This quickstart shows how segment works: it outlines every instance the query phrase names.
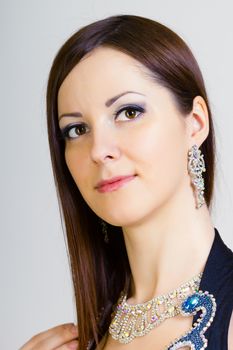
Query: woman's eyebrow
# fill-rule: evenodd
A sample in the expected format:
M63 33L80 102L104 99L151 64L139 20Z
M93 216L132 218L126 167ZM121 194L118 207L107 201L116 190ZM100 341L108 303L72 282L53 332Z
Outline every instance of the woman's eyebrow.
M129 93L133 93L138 94L144 96L145 96L144 94L134 91L125 91L109 99L105 102L105 106L108 107L110 107L116 100L125 95ZM79 112L69 112L71 113L66 113L59 116L59 122L62 117L82 117L82 114Z
M115 101L124 95L130 93L134 93L139 94L145 96L144 94L134 91L126 91L124 92L119 94L113 97L106 101L105 105L107 106L105 107L110 107Z

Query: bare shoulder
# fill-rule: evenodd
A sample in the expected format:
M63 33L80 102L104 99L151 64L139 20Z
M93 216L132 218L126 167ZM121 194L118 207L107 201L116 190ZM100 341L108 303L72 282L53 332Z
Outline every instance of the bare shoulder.
M233 310L232 312L230 322L228 332L228 350L233 350Z

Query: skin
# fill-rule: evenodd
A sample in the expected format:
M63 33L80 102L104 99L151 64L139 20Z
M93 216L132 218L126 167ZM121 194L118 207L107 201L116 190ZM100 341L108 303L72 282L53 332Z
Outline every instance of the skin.
M66 323L68 324L63 324L49 329L34 336L18 350L50 350L54 349L59 350L66 350L70 349L73 350L78 349L78 339L77 341L78 332L77 327L71 323Z
M133 278L131 293L128 301L132 303L144 302L159 294L167 293L203 270L208 255L214 238L214 230L207 206L203 205L198 211L195 207L195 199L187 168L187 153L193 144L201 145L208 135L209 129L208 113L205 102L201 96L194 97L192 113L184 117L178 110L170 91L151 80L145 67L128 55L110 48L97 48L80 62L67 76L60 88L58 98L59 125L61 129L73 123L85 123L88 127L80 137L74 129L70 131L71 140L66 140L65 157L68 168L84 199L96 214L109 223L122 227ZM133 175L137 175L134 179L115 191L100 194L95 188L98 181L120 175ZM125 110L116 118L113 114L125 104L144 105L145 111L140 115L136 112L131 119L127 118L128 114ZM131 94L124 95L108 108L105 104L106 100L125 91L135 91L145 95ZM164 331L164 337L160 328L160 340L155 340L158 347L167 344L169 330ZM181 334L181 329L188 329L184 322L170 328L178 330L172 336ZM60 117L73 112L81 113L82 117ZM109 349L120 346L110 339ZM133 344L135 349L141 345L139 340Z
M99 47L83 58L66 77L59 90L58 101L59 126L62 130L69 125L83 124L82 129L73 129L68 132L72 139L66 139L65 157L68 168L84 199L96 214L110 224L122 227L132 273L133 281L128 303L142 303L157 295L167 293L203 270L214 238L214 228L206 203L199 209L195 209L195 198L187 168L187 158L188 152L194 144L201 145L209 134L209 122L206 104L201 96L194 97L192 111L186 116L181 115L169 90L161 86L149 77L147 69L134 59L126 54L111 48L103 48ZM56 338L58 349L66 349L72 338L63 336L64 330L59 326L40 335L20 350L45 349L39 344L43 338L48 350L55 348L48 341ZM160 334L156 339L157 348L167 345L169 332L173 339L188 328L187 319L182 321L166 320L167 329L160 325ZM95 187L98 181L121 175L136 175L133 180L112 192L100 193ZM124 110L117 117L113 114L126 104L133 104L144 108L144 112ZM119 98L110 106L104 105L107 100L125 91L135 91L139 93L129 93ZM110 339L109 349L118 349L118 344ZM141 344L135 341L133 349L140 349ZM81 117L70 115L77 112L82 113Z
M79 137L74 128L70 132L71 140L66 140L65 159L73 178L86 202L99 217L112 224L122 227L133 277L132 296L131 301L137 303L146 301L155 295L164 293L186 281L202 270L214 237L214 230L206 203L198 211L195 207L195 198L187 168L187 153L193 144L201 145L209 133L208 113L205 102L201 96L194 97L192 112L185 117L179 113L171 93L148 77L148 70L130 56L110 48L99 47L77 64L62 83L58 96L59 125L61 129L73 123L84 123L88 126ZM114 192L100 193L94 188L98 181L115 176L138 174L134 179ZM145 106L145 113L133 112L133 118L127 118L127 111L122 111L116 119L113 114L124 105L131 103ZM145 95L129 94L123 96L109 107L105 107L106 100L125 91L135 91ZM69 114L73 112L82 113L82 117L69 116L60 118L64 114ZM167 275L172 275L168 282ZM192 253L189 249L192 244Z

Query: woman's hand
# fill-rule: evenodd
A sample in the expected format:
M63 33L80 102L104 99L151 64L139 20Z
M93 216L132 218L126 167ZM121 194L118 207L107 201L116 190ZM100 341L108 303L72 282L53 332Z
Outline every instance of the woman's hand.
M69 350L67 349L74 350L78 350L78 332L77 327L72 323L66 323L68 324L63 324L49 329L38 334L34 336L26 343L18 350Z

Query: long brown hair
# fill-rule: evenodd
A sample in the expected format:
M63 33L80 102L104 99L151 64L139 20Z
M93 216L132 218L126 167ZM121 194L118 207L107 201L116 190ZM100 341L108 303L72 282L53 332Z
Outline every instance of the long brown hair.
M85 26L70 37L59 50L53 62L49 76L47 90L47 125L52 164L61 215L65 225L69 255L76 301L79 335L79 350L87 349L88 340L91 348L96 346L107 330L110 323L112 308L117 301L121 290L129 283L131 276L130 268L121 227L117 227L107 224L109 240L108 244L104 243L99 217L89 208L79 191L67 167L64 156L65 142L60 136L58 122L57 99L58 91L63 81L75 65L88 53L98 46L109 47L124 52L137 60L150 70L152 79L158 83L169 89L179 110L184 116L192 111L194 97L198 95L203 97L207 105L209 116L209 134L200 148L204 156L207 171L204 173L205 189L205 199L209 209L212 199L214 182L215 144L213 124L207 95L202 75L194 56L183 40L174 32L160 23L144 17L124 14L108 17Z

